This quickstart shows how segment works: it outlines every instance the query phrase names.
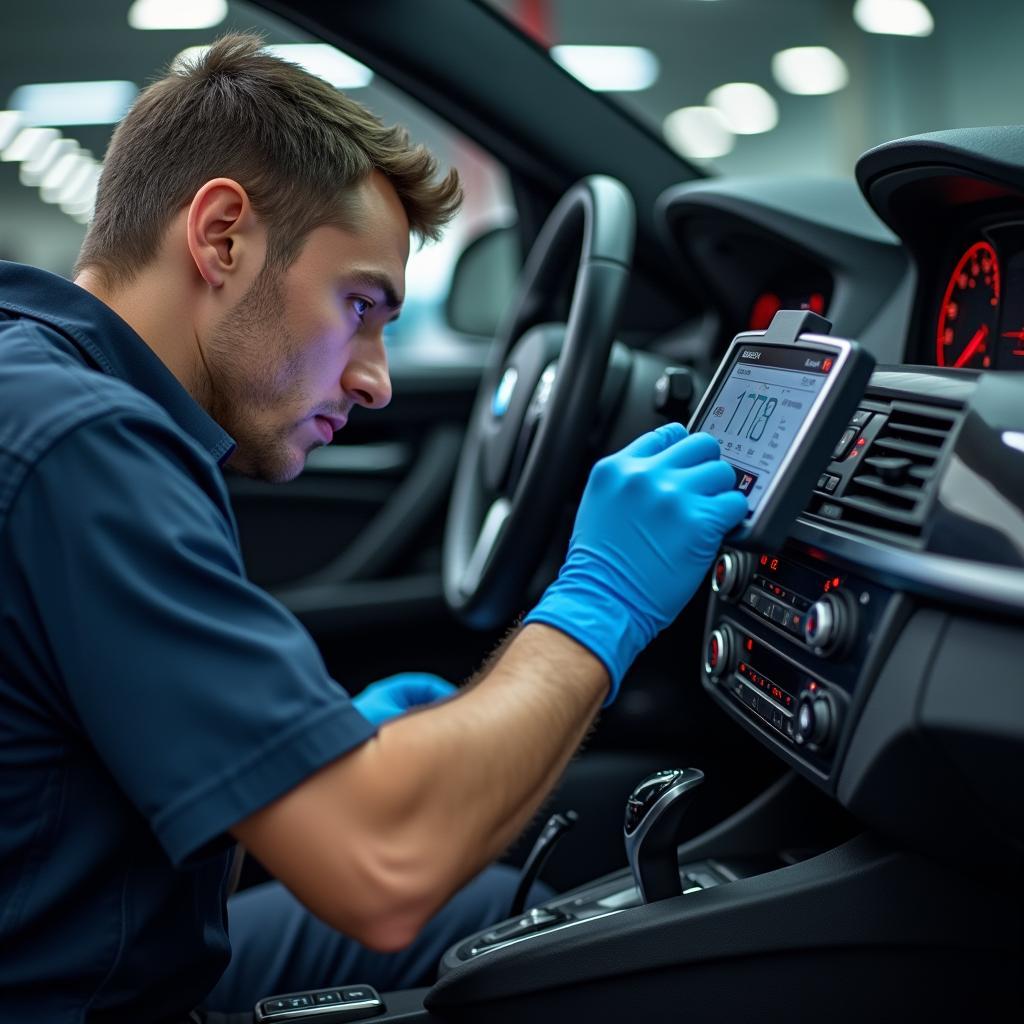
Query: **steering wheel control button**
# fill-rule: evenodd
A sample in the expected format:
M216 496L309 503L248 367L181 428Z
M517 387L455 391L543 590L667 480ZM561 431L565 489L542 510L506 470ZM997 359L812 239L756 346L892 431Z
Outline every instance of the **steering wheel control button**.
M688 368L678 367L668 367L655 383L654 410L671 421L686 423L690 417L695 390L692 374Z

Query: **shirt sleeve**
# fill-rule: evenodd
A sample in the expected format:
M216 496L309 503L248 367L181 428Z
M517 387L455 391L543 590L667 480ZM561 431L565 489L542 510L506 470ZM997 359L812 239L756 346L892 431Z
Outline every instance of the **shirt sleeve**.
M66 435L32 468L15 500L8 525L12 556L35 622L34 632L47 647L39 659L54 666L54 685L122 790L146 819L173 862L182 863L229 828L372 736L376 731L329 676L311 636L281 604L245 578L223 479L210 457L167 422L141 412L108 412Z

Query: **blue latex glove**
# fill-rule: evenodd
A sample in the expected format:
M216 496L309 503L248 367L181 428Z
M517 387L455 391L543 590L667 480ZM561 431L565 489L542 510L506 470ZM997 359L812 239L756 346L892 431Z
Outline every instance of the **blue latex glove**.
M621 451L598 462L593 468L579 507L567 557L559 575L524 621L550 624L580 642L604 663L611 677L611 688L605 707L615 699L622 678L638 653L681 612L700 584L727 533L741 522L747 510L746 498L735 489L735 470L721 458L719 443L709 434L688 435L683 426L673 422L641 436Z
M406 672L384 678L371 684L353 698L352 702L360 713L376 726L403 714L414 707L426 705L454 694L458 688L434 674L418 672Z

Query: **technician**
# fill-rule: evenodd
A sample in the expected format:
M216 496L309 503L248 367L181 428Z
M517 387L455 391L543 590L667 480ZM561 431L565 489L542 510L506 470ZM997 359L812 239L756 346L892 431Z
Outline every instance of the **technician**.
M434 239L461 202L456 174L437 180L435 159L327 84L263 52L259 38L230 35L144 91L113 136L74 284L28 267L0 263L0 1022L180 1022L197 1005L242 1012L267 993L356 981L398 988L428 973L443 947L498 914L494 876L483 870L517 837L559 777L601 705L612 701L634 657L686 604L746 504L713 439L672 424L648 434L593 468L562 571L503 651L464 693L429 677L395 677L352 699L329 677L311 638L285 609L246 579L221 465L274 482L297 476L310 450L331 440L354 406L381 409L391 397L382 331L401 309L410 234ZM228 924L225 894L236 840L283 882L244 892Z

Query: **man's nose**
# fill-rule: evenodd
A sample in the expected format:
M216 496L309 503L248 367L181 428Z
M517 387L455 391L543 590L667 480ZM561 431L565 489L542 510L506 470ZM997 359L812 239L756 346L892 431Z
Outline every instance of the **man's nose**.
M386 351L382 339L378 338L358 345L356 351L343 372L341 382L343 390L349 394L357 404L368 408L379 409L388 405L392 396L392 391Z

